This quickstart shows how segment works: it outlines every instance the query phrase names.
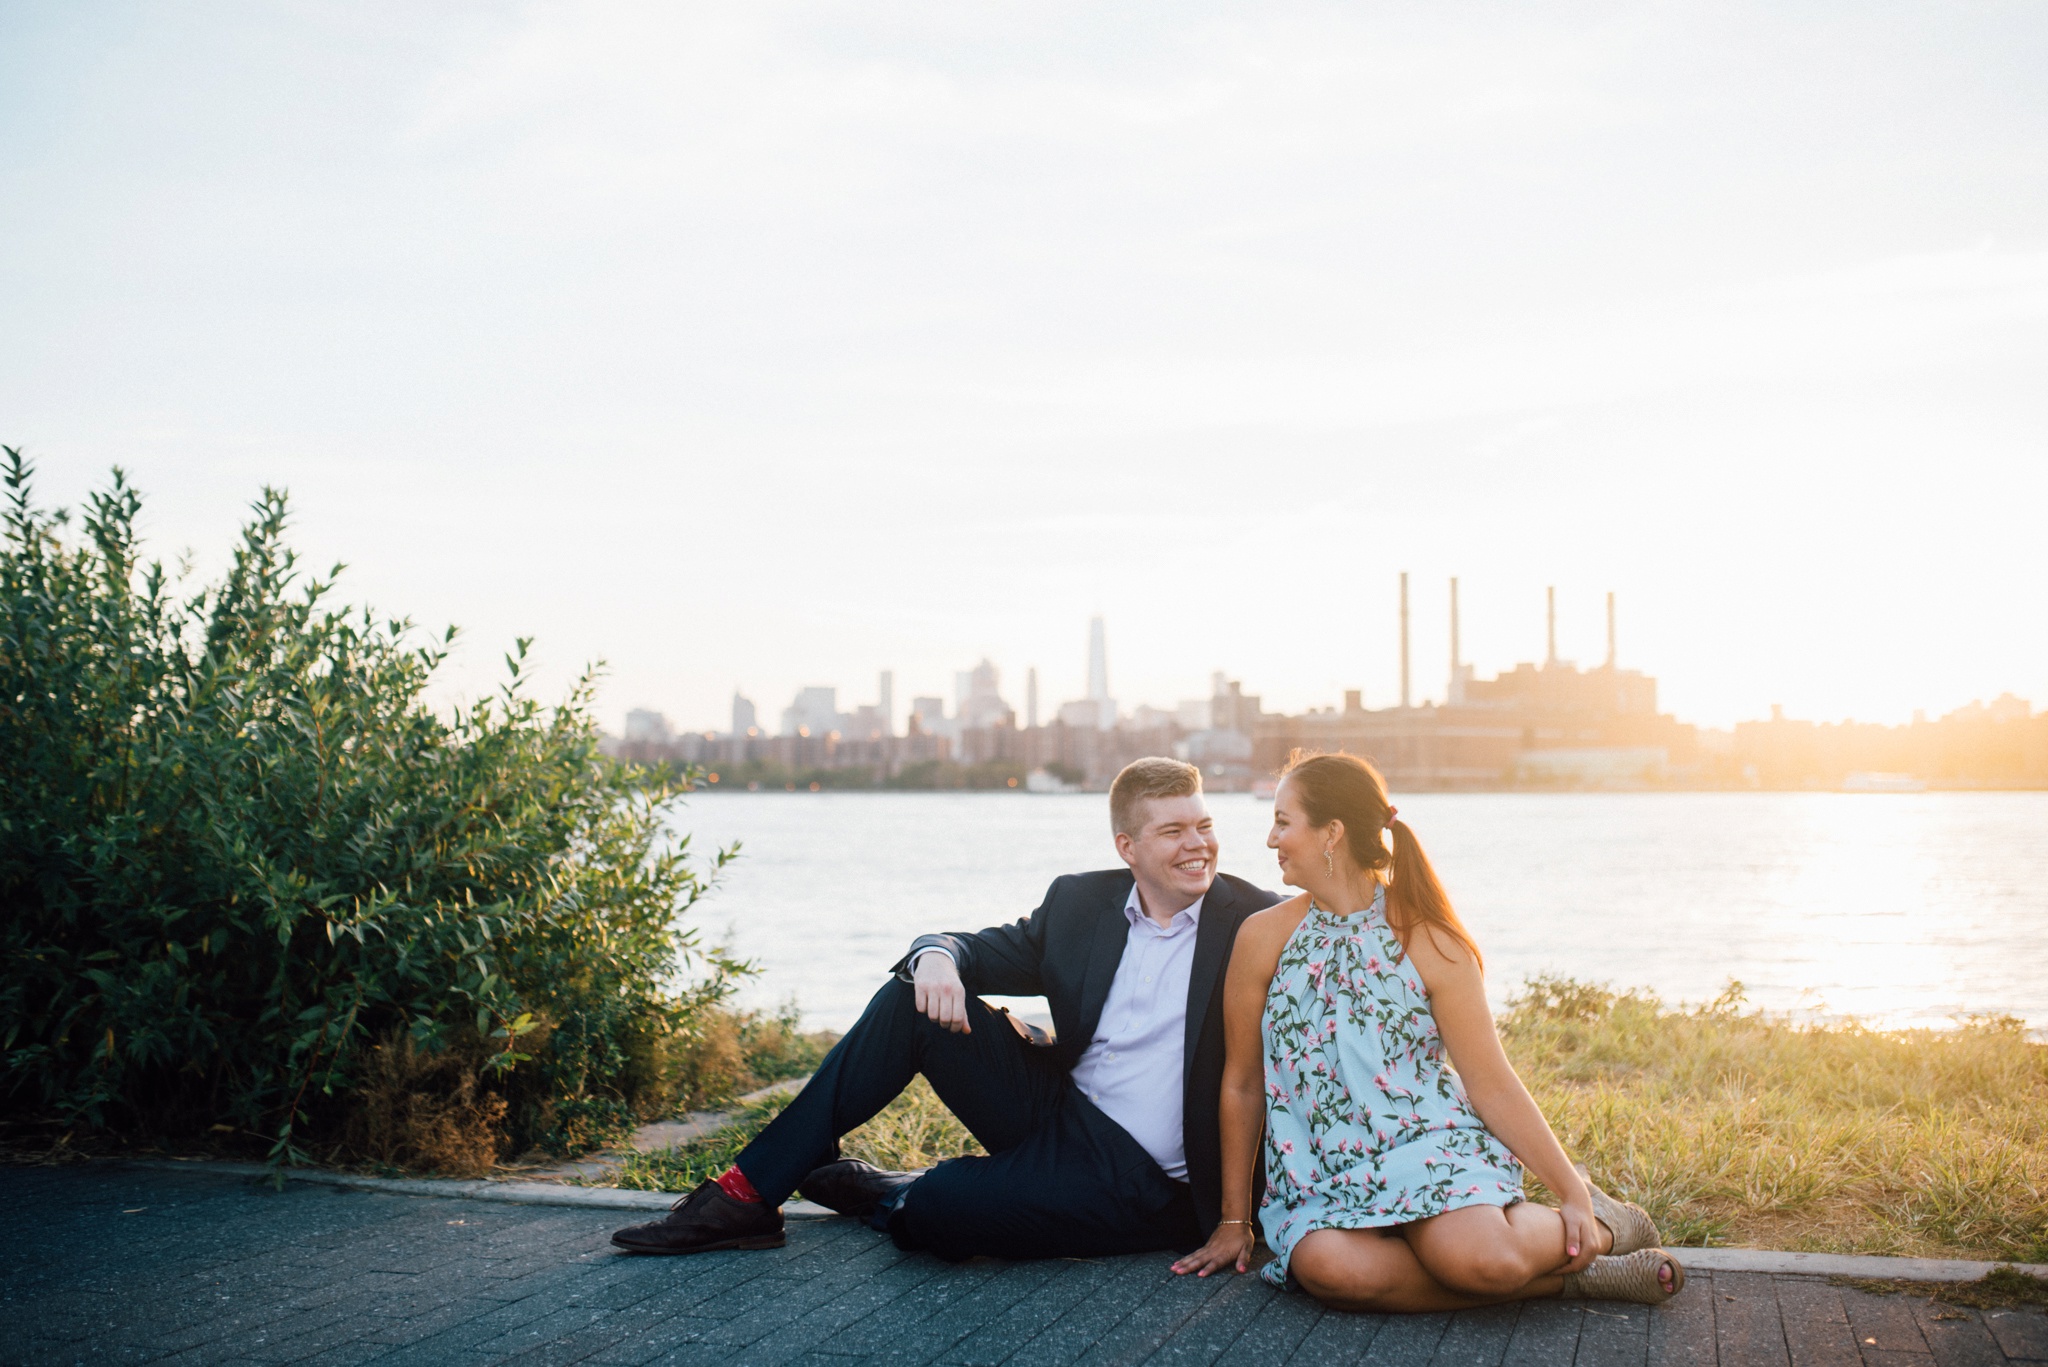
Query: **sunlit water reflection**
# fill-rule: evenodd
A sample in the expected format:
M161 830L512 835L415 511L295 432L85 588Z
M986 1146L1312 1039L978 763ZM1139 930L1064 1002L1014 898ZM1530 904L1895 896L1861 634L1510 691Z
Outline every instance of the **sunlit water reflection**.
M1704 1000L1739 978L1754 1004L1892 1024L1948 1024L1961 1013L2007 1013L2048 1031L2048 794L1713 794L1405 794L1398 799L1484 949L1497 1003L1528 975L1549 972L1653 990L1668 1000ZM758 1005L795 997L811 1026L846 1027L914 935L936 929L971 929L1028 914L1056 873L1114 865L1104 797L1000 794L732 794L694 797L676 822L699 847L741 840L745 853L695 915L698 923L764 969L745 995ZM1241 794L1211 797L1222 840L1222 868L1264 886L1279 886L1264 840L1271 805Z

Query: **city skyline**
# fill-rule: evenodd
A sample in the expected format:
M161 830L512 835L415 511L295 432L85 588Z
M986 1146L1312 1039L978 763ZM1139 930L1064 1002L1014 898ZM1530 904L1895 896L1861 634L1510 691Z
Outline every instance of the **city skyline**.
M778 727L762 725L763 702L736 688L731 695L727 725L677 725L662 709L645 704L628 710L622 737L641 739L653 738L646 728L659 718L662 738L689 732L707 736L844 735L850 738L901 736L915 718L924 733L958 737L960 731L998 723L1028 727L1056 719L1071 727L1106 729L1131 723L1141 730L1175 716L1184 729L1197 729L1189 710L1202 710L1223 693L1229 670L1210 671L1207 692L1187 692L1163 702L1149 699L1121 709L1109 688L1106 618L1097 613L1088 619L1084 695L1057 702L1041 713L1040 665L1026 666L1022 705L1013 705L1001 694L1001 668L985 655L973 669L954 672L952 692L910 696L900 714L893 707L895 671L885 668L877 674L876 703L858 703L845 713L838 710L839 683L799 686ZM1556 586L1545 586L1544 649L1537 655L1489 670L1493 680L1484 680L1466 650L1458 577L1448 579L1441 687L1425 686L1430 669L1418 670L1414 641L1418 624L1410 599L1410 575L1398 575L1399 616L1392 656L1397 662L1395 693L1377 699L1361 686L1339 690L1346 711L1458 706L1476 680L1483 686L1529 668L1581 668L1584 662L1559 648ZM1610 590L1603 595L1601 668L1637 677L1655 674L1623 666L1618 596ZM1914 708L1904 721L1919 722L1974 707L2033 701L2008 690L1976 696L1950 709ZM1705 731L1728 732L1741 723L1786 718L1785 704L1772 701L1722 727L1696 721L1666 708L1674 718ZM1882 718L1802 717L1819 723L1898 724ZM1335 697L1274 712L1311 714L1338 704Z

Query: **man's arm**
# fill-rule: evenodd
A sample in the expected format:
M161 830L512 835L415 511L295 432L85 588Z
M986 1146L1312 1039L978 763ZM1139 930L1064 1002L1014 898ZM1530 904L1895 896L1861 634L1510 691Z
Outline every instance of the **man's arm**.
M947 933L919 937L893 971L916 986L916 1008L950 1030L966 1033L965 998L968 992L1021 996L1043 995L1042 966L1046 917L1061 881L1056 879L1040 906L1026 919L972 933Z

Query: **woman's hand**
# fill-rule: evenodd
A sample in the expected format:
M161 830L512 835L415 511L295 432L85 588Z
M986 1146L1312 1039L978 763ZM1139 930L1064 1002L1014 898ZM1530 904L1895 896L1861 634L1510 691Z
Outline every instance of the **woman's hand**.
M1233 1268L1238 1273L1247 1273L1254 1243L1251 1227L1242 1223L1220 1224L1201 1248L1173 1263L1172 1271L1181 1276L1191 1272L1199 1276L1207 1276L1213 1271Z
M1565 1273L1579 1272L1588 1267L1600 1252L1601 1228L1588 1199L1567 1199L1560 1210L1564 1228L1564 1243L1568 1261L1559 1271Z

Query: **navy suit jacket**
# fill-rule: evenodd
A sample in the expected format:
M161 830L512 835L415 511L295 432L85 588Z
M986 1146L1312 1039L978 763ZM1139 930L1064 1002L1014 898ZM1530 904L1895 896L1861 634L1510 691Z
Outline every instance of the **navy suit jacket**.
M1040 906L1021 921L976 932L920 936L896 970L901 972L922 948L944 948L952 953L966 988L973 993L1047 997L1055 1028L1054 1057L1071 1070L1094 1036L1130 931L1124 910L1134 879L1128 868L1062 876L1054 880ZM1183 1086L1183 1132L1190 1190L1205 1237L1220 1217L1219 1094L1224 1061L1223 990L1227 967L1239 926L1246 917L1283 899L1231 875L1218 874L1204 899L1191 972L1186 1014Z

